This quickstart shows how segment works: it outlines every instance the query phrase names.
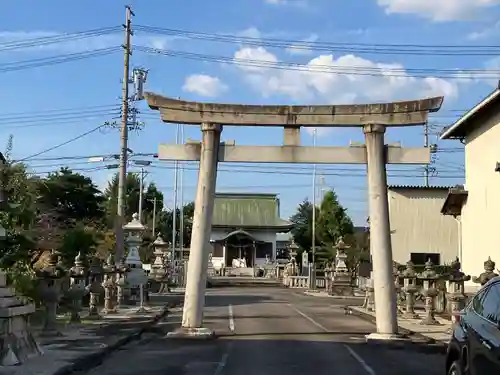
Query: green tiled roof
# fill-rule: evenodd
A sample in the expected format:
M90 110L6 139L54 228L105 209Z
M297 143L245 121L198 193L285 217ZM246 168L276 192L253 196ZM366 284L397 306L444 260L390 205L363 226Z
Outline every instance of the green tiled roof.
M242 228L246 227L261 228L287 228L291 227L291 223L279 217L279 200L275 194L236 194L230 193L224 194L218 193L215 198L212 227L233 227Z

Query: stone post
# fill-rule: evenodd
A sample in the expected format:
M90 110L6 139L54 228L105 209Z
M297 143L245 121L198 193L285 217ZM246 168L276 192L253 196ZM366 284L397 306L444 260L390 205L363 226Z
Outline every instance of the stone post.
M411 261L407 261L406 268L401 275L404 281L403 290L406 296L406 307L402 317L409 319L417 319L420 317L416 314L414 309L415 305L415 294L418 290L416 280L417 282L417 274L415 270L414 265Z
M425 316L419 324L426 325L440 325L440 323L436 320L434 316L435 312L435 308L434 299L437 295L438 291L436 287L436 283L440 276L436 272L433 263L429 258L425 265L425 270L417 277L423 281L423 287L422 292L425 298Z
M116 301L115 310L119 311L124 302L124 291L127 285L126 278L126 273L130 271L129 266L126 265L124 256L122 257L119 262L116 268Z
M80 251L75 258L74 262L74 266L69 270L70 282L70 286L68 292L68 296L71 301L71 308L70 323L75 324L79 324L81 321L81 317L80 315L82 307L82 299L86 292L85 287L85 282L87 274L82 257Z
M49 337L62 335L59 331L57 325L57 309L59 301L61 297L61 288L60 281L65 276L65 272L59 264L59 255L53 249L50 255L47 266L38 271L38 275L37 275L41 282L41 296L42 300L45 305L45 309L44 324L42 329L41 336Z
M188 269L181 332L197 335L213 335L211 331L202 329L203 315L205 300L210 232L211 232L217 173L218 156L222 126L215 124L205 123L201 125L202 137L200 163L193 221L191 242L188 265Z
M115 285L116 267L114 263L114 258L112 254L110 254L103 268L104 278L102 285L104 292L104 306L101 312L102 314L107 315L116 313L115 307L116 306L113 300L115 293Z
M373 271L373 285L375 292L375 298L376 334L369 335L366 339L383 340L398 338L398 329L396 307L394 296L395 292L392 271L392 252L390 234L386 164L386 150L384 142L385 126L373 124L364 127L366 145L369 201L370 238L372 251Z
M396 311L398 315L403 313L403 312L400 307L401 303L401 299L400 299L402 288L399 282L401 275L398 268L398 264L395 262L393 262L393 275L394 279L395 295L394 295L396 306Z
M89 285L86 288L90 295L89 306L88 314L87 319L97 320L101 318L98 308L99 298L102 292L102 286L101 286L103 274L103 270L98 259L94 257L91 262L89 271L90 279Z

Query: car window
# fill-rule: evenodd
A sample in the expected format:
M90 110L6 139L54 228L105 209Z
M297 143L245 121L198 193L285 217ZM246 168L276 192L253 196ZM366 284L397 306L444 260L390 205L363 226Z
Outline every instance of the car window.
M484 306L483 301L485 297L486 293L488 289L484 289L480 291L479 291L474 297L472 301L472 309L478 314L482 316L484 311Z
M487 319L494 323L499 324L500 322L500 283L496 283L491 285L486 294L482 302L483 309L482 316Z

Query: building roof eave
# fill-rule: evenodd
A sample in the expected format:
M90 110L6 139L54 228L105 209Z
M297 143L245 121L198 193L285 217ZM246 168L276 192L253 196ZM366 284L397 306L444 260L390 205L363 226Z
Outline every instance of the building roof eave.
M449 192L443 205L441 209L441 214L448 215L456 217L461 215L462 208L467 199L468 195L468 191L462 188L452 188Z
M467 126L478 113L488 107L498 99L500 98L500 89L497 88L483 100L477 104L443 132L440 137L441 140L454 139L459 139L464 138L466 131Z

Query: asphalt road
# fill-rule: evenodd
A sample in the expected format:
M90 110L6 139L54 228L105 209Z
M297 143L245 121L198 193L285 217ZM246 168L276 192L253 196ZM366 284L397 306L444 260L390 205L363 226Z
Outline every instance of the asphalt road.
M378 346L366 345L363 337L374 330L373 324L351 315L345 315L343 307L348 301L301 296L289 290L268 287L260 288L234 288L213 289L208 292L205 316L206 325L216 330L219 339L202 341L166 338L163 332L180 325L180 311L173 314L167 322L160 326L157 332L114 353L100 366L92 370L89 374L96 375L260 375L268 374L279 375L302 375L308 372L317 375L422 375L444 375L444 356L437 354L425 354L410 349L396 350Z

